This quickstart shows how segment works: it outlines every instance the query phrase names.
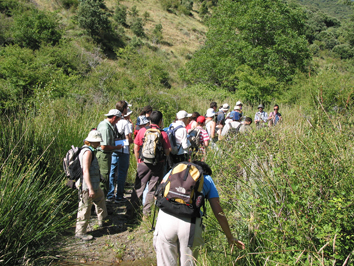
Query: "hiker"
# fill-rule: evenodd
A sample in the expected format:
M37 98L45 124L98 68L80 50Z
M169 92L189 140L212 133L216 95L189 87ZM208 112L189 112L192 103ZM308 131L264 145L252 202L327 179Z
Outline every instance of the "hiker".
M269 126L273 126L274 124L274 127L277 123L282 121L282 117L280 113L278 112L279 108L279 107L276 103L273 108L274 111L270 113L268 118L269 120Z
M217 115L216 127L218 128L218 134L221 135L222 128L224 127L226 118L226 114L230 108L230 106L226 103L225 103L216 115Z
M195 218L183 217L177 214L180 212L175 210L176 214L169 214L160 208L158 215L156 227L153 241L157 259L157 266L170 266L177 265L178 260L180 266L194 266L199 252L198 247L204 244L202 237L202 223L199 212L199 217ZM208 199L212 210L222 229L225 234L230 245L235 245L240 249L244 249L245 245L234 237L231 231L227 220L219 201L219 195L211 176L212 172L210 168L206 163L198 161L193 161L194 164L202 168L204 177L202 193L205 199ZM172 170L164 177L163 182L167 182ZM190 236L194 238L192 243L189 242ZM190 226L194 224L194 235L193 232L193 227ZM172 211L168 213L173 213L173 209Z
M138 117L137 120L136 126L134 132L134 139L138 133L140 129L145 127L150 123L148 119L145 115L142 115Z
M170 129L168 132L170 142L171 146L171 157L173 164L183 161L188 161L189 153L189 148L191 144L187 137L187 131L185 127L185 125L187 122L189 117L193 116L192 115L183 110L180 110L176 115L177 120L173 123L172 124Z
M258 111L259 110L255 115L255 119L256 127L259 129L265 127L265 123L269 122L268 121L268 115L265 111L264 113L264 107L261 103L258 107Z
M148 106L145 106L139 115L139 117L145 116L149 122L149 117L152 111L153 111L151 106L150 105L146 105ZM141 127L140 128L138 124L139 120L138 120L135 127L134 132L134 137L136 137L136 135ZM141 126L141 124L139 125Z
M197 120L196 122L197 118L201 115L197 112L193 112L191 117L190 118L191 121L190 121L186 127L187 133L188 133L192 130L197 126Z
M240 111L239 113L241 114L241 118L243 114L242 107L243 109L243 103L241 101L237 101L235 106L238 106Z
M205 117L200 115L197 119L197 125L195 129L190 132L191 137L196 137L198 138L195 143L196 148L192 153L192 158L197 158L202 161L205 161L206 149L208 147L210 138L207 132L203 127L205 126ZM195 133L195 134L192 133L196 132Z
M92 240L94 236L86 234L87 227L91 214L91 208L93 203L94 205L98 220L98 226L103 226L103 219L107 216L107 212L104 193L100 187L100 173L98 161L94 153L95 151L103 140L100 132L96 130L89 131L89 133L79 154L79 158L84 178L77 180L81 182L81 188L79 191L79 205L78 209L75 236L85 241Z
M131 217L138 206L138 202L142 195L148 182L149 182L148 190L143 208L143 219L146 220L151 213L151 209L154 199L154 194L156 187L160 182L162 180L164 167L165 157L169 155L171 147L168 138L167 133L162 130L163 122L163 114L159 111L153 111L150 116L150 126L145 128L140 129L134 141L134 154L137 161L137 171L134 188L131 201L132 205L128 211ZM160 133L159 145L161 145L161 149L159 151L157 146L154 153L154 156L155 161L151 160L149 163L148 160L143 158L144 143L144 139L146 139L150 129L157 129Z
M214 111L215 113L217 110L217 103L215 102L211 102L210 105L210 109L211 107Z
M215 143L217 140L218 139L216 133L216 124L214 120L215 114L215 112L213 108L209 108L207 111L206 116L205 127L207 132L209 136L212 141L212 143Z
M120 119L116 125L118 140L126 140L128 145L124 145L122 149L116 150L112 153L111 165L109 183L109 189L106 201L110 202L119 203L127 201L124 197L124 190L126 178L129 166L130 151L129 146L133 142L132 135L132 127L129 121L132 111L128 107L127 102L123 101L117 101L116 108L124 115L124 119ZM117 184L117 189L115 195L115 188Z
M247 134L247 133L252 131L253 129L251 127L252 122L252 118L248 117L247 116L243 122L242 121L242 125L239 129L239 133L242 134Z
M112 154L114 150L118 150L122 148L122 145L115 145L116 132L115 126L118 122L122 115L120 111L116 109L111 109L108 114L104 114L107 118L99 123L97 130L102 134L102 140L99 147L97 149L97 159L99 164L101 177L101 187L106 197L109 189L109 179L111 166L111 162Z

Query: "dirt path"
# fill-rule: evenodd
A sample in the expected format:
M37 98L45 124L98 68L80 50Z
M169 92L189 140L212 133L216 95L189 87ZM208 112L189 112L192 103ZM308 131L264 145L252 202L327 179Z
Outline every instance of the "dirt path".
M151 221L142 222L138 217L138 221L130 221L125 214L126 210L126 203L115 204L113 203L107 203L107 208L113 211L113 214L110 214L105 221L106 222L102 228L98 228L96 215L92 212L90 223L86 232L94 236L93 240L87 242L74 238L75 227L70 228L61 242L57 245L61 247L58 257L61 260L51 265L120 265L124 266L129 265L136 265L145 266L156 265L155 253L153 247L153 232L149 232L151 228Z

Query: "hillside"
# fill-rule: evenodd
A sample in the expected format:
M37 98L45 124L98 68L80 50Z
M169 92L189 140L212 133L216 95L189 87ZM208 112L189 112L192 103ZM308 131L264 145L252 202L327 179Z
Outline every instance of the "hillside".
M349 7L339 1L333 0L296 0L303 5L312 7L317 8L325 13L326 13L339 19L348 19L351 17L352 13Z

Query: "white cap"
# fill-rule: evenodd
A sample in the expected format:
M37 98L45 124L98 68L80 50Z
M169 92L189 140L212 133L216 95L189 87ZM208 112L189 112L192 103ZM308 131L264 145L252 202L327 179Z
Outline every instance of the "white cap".
M234 105L234 110L241 110L241 108L240 107L236 105L235 107Z
M105 114L105 116L114 116L121 117L122 115L120 111L116 109L111 109L108 114Z
M149 121L145 115L141 115L143 116L139 116L137 120L137 125L144 125L149 123Z
M229 110L230 106L226 103L224 104L223 105L221 109L224 111L225 111Z
M242 105L244 104L240 101L237 101L236 104L236 106L241 105Z
M177 119L183 119L187 117L191 117L193 115L191 114L190 114L183 110L179 111L176 115Z
M103 141L102 136L100 132L96 130L91 130L93 131L90 131L86 139L85 140L89 142L101 142Z
M213 108L210 108L207 110L206 117L214 117L216 113L215 112Z
M129 108L128 107L126 115L123 116L126 117L132 114L133 111Z
M124 102L126 102L128 107L132 107L131 103L130 105L127 101Z

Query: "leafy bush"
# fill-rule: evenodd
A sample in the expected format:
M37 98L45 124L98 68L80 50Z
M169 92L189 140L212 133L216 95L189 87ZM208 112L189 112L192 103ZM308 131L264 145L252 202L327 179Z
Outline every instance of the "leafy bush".
M162 30L162 26L161 24L157 24L154 29L153 31L152 42L155 43L161 43L162 39L163 39Z
M345 59L352 58L354 55L354 49L348 44L341 44L333 47L332 51L339 55L341 59Z
M115 10L114 17L113 17L116 22L122 25L124 25L126 24L127 12L127 7L122 5L117 5Z
M141 18L135 17L134 17L131 23L131 25L130 27L134 34L139 37L145 37L145 34L143 26L143 22Z
M54 15L43 12L36 9L32 9L21 14L17 14L14 17L14 24L12 28L14 43L19 45L23 47L29 48L34 50L39 49L42 43L53 45L57 44L61 38L62 34L58 28L58 24L57 20Z
M60 1L64 8L68 9L74 7L72 8L76 8L79 4L79 0L60 0Z

